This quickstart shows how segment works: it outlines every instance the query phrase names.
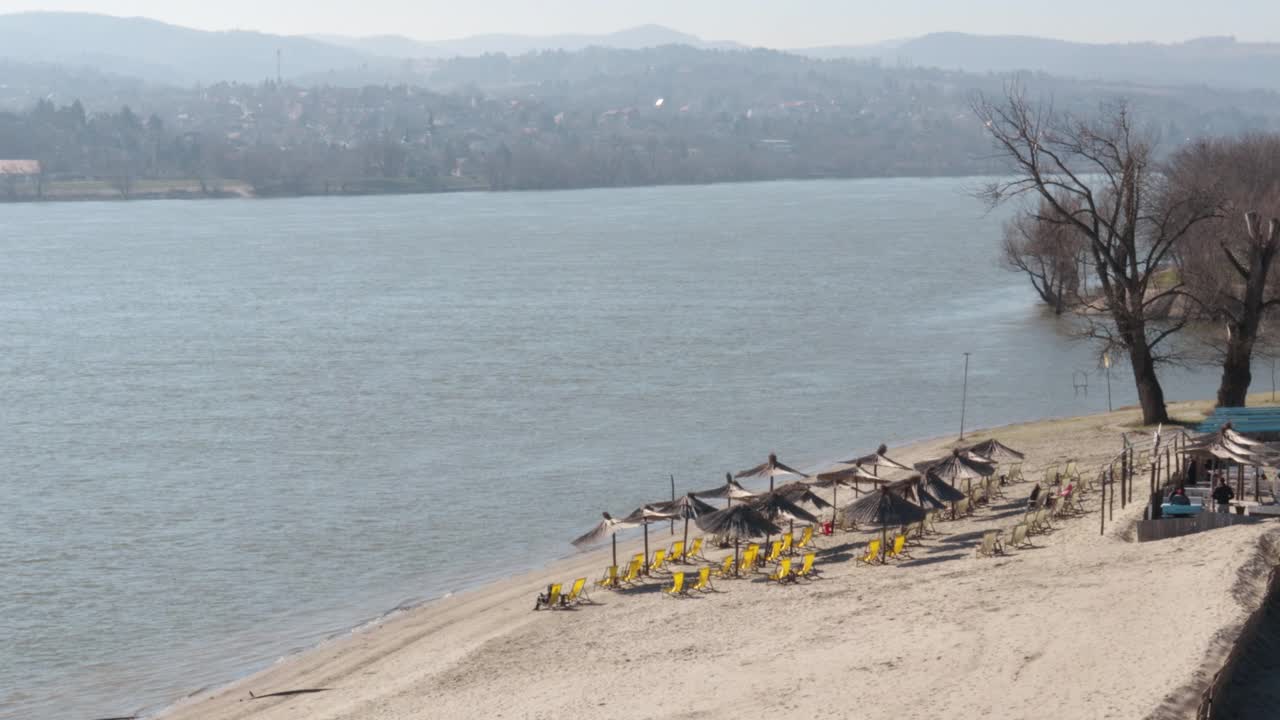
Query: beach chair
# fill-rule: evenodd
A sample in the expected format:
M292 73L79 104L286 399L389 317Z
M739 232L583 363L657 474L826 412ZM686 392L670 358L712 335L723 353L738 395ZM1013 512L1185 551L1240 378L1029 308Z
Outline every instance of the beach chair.
M1040 533L1046 533L1054 530L1050 520L1051 510L1048 506L1037 511L1034 521Z
M712 568L706 565L699 570L697 582L689 590L702 592L715 591L711 584L711 574Z
M685 572L675 572L672 577L672 584L669 588L665 589L665 594L669 597L679 597L685 595L685 588L684 584Z
M928 512L922 524L925 533L931 535L939 534L939 532L936 528L936 523L939 513L936 509Z
M775 572L767 577L768 580L780 583L795 580L792 577L791 562L791 558L784 558L779 561L778 566Z
M1005 554L999 538L1000 534L1000 530L990 530L983 532L982 541L977 550L979 555L985 557L991 557L998 554Z
M1015 462L1010 467L1008 475L1008 482L1012 483L1025 481L1022 470L1022 462Z
M603 576L595 582L596 587L607 589L617 589L619 583L618 566L612 565L607 567Z
M890 560L903 558L908 559L912 558L905 550L906 542L906 538L904 534L898 534L894 539L891 547L886 554L885 561Z
M795 549L800 550L806 549L815 544L814 541L814 527L810 525L805 527L800 538L795 544Z
M795 574L795 578L815 579L819 579L820 571L814 565L816 553L810 552L804 555L801 567Z
M1043 481L1045 486L1057 484L1060 471L1060 466L1057 462L1045 467L1044 472Z
M632 584L640 582L643 570L643 554L639 559L633 558L629 565L626 573L619 582L622 584Z
M587 577L580 577L574 581L570 591L565 597L563 602L565 606L575 605L588 599L585 588Z
M954 503L953 508L952 519L955 520L967 516L970 512L970 502L969 498L964 498Z
M732 576L734 573L734 567L735 559L733 555L728 555L722 562L721 566L718 568L717 573L720 577L724 578Z
M788 555L793 553L794 538L792 533L788 532L782 536L781 540L782 542L781 552Z
M1024 523L1019 523L1012 529L1009 545L1014 548L1035 547L1031 541L1028 532L1028 526Z
M536 611L544 607L554 609L561 603L561 593L562 585L558 583L550 585L548 593L539 595L536 601L534 610Z
M782 540L772 541L770 552L765 559L766 564L778 560L782 552L783 542Z
M924 520L921 521L908 525L905 533L907 540L907 544L913 546L920 546L925 533L924 526Z
M867 547L867 553L859 559L864 563L869 564L874 564L880 560L881 540L871 540Z
M743 556L739 568L741 574L747 574L756 570L756 563L759 558L759 544L752 544L747 550Z
M685 554L686 561L691 560L701 560L705 561L707 559L702 555L703 537L699 537L694 539L693 543L689 549Z
M685 545L684 541L675 541L667 554L669 562L674 563L685 563Z
M654 552L653 559L648 568L649 573L666 573L669 572L663 568L666 560L666 550L661 549Z
M1073 482L1078 482L1080 478L1080 474L1077 461L1071 460L1066 463L1066 469L1062 475Z

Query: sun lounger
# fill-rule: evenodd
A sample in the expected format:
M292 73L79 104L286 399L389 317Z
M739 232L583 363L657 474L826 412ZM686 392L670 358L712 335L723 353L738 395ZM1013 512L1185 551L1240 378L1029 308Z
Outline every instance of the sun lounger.
M658 572L663 573L669 572L664 569L664 565L666 560L666 550L661 549L656 551L655 551L653 559L649 566L648 571L652 573Z
M791 531L783 535L781 539L782 541L782 545L781 552L784 554L793 554L794 537Z
M1008 475L1008 482L1012 483L1025 481L1022 470L1022 462L1015 462L1010 467Z
M748 574L756 569L756 563L759 558L759 546L753 543L744 554L741 561L739 569L741 574Z
M674 597L683 596L685 592L684 582L685 578L685 572L675 572L672 577L672 585L664 591L668 597Z
M821 572L816 568L814 564L816 553L810 552L804 555L801 567L795 574L795 578L817 579Z
M587 577L582 577L575 580L570 591L565 597L563 602L566 606L577 604L588 599L585 588Z
M734 567L735 559L733 555L728 555L723 561L717 572L720 577L731 577L734 573Z
M782 552L783 542L782 540L772 541L770 552L765 559L766 564L778 560Z
M618 568L615 564L607 567L604 574L599 580L594 582L597 587L608 589L616 589L619 583Z
M1012 529L1009 545L1014 548L1034 547L1028 535L1028 526L1024 523L1019 523Z
M1004 554L1003 548L999 540L1000 530L990 530L983 533L982 541L977 551L980 556L991 557L997 554Z
M778 564L776 571L772 574L768 576L768 580L780 583L786 582L790 580L795 580L791 576L791 562L790 558L784 558Z
M685 556L686 561L689 560L707 560L702 554L703 538L699 537L694 539L692 544Z
M910 560L910 555L905 551L906 539L905 534L899 534L894 539L891 548L887 553L885 559L888 560L904 558Z
M864 563L869 564L873 564L880 561L881 540L871 540L867 547L867 552L860 560Z
M936 528L936 522L940 511L935 510L927 513L923 525L926 534L934 535L940 533Z
M795 549L800 550L806 549L814 544L814 527L811 525L805 527L800 538L794 545Z
M683 541L675 541L667 554L669 563L681 563L685 562L685 545Z
M970 498L965 498L958 501L953 504L953 520L956 519L967 516L970 512Z
M1066 468L1063 474L1064 477L1074 482L1078 481L1080 478L1080 474L1077 461L1071 460L1067 462Z
M1060 464L1055 463L1044 468L1043 485L1050 485L1057 484L1060 471Z
M539 610L544 607L555 609L561 602L561 593L562 585L558 583L549 586L548 592L544 594L539 594L535 602L535 611Z
M628 568L626 573L620 580L620 584L632 584L640 582L643 570L643 560L639 559L633 558Z
M714 590L710 579L712 568L708 566L704 566L699 570L697 582L689 589L693 591L705 592Z

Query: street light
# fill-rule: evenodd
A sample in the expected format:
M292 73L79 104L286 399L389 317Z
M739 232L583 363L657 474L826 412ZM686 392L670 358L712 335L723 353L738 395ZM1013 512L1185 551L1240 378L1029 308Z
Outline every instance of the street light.
M963 353L965 359L964 366L964 376L962 394L962 410L960 424L960 430L959 439L964 440L964 430L965 414L967 402L967 377L969 362L970 352Z
M1107 385L1108 412L1112 412L1112 402L1110 376L1111 358L1109 352L1105 352L1102 359L1106 373Z

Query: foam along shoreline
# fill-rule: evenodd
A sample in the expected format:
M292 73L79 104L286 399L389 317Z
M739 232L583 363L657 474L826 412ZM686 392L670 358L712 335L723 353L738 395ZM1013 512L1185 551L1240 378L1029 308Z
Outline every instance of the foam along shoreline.
M595 602L567 612L531 612L534 597L549 582L598 577L609 560L609 547L398 613L223 687L186 698L160 714L168 720L378 719L481 716L490 717L808 717L821 712L865 718L1187 717L1226 656L1249 614L1261 604L1269 570L1280 561L1280 524L1241 525L1152 543L1130 542L1143 503L1129 505L1099 534L1096 496L1084 500L1090 514L1056 523L1057 531L1034 538L1036 546L989 560L974 553L983 529L1011 529L1032 486L1024 482L970 519L943 523L907 563L868 568L855 559L875 529L823 538L818 562L825 579L780 587L758 580L718 580L716 592L688 599L667 599L656 580L633 592L594 591ZM1138 411L1124 408L1114 413L1020 424L972 434L967 442L994 437L1027 453L1025 475L1032 480L1045 465L1074 457L1087 472L1119 452L1121 431L1138 429ZM909 463L940 455L953 444L944 438L891 449L893 458ZM1171 415L1187 419L1201 416L1210 402L1170 404ZM318 687L325 692L250 697ZM640 542L626 542L619 554L636 552Z

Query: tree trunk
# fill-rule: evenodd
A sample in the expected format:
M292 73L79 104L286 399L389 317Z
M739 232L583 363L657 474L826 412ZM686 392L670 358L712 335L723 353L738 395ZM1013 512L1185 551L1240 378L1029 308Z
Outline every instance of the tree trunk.
M1144 340L1130 344L1130 358L1140 404L1142 409L1144 426L1169 422L1163 391L1156 373L1153 358Z
M1251 382L1251 360L1252 340L1239 337L1242 333L1232 335L1223 363L1221 379L1217 395L1217 407L1244 407Z

